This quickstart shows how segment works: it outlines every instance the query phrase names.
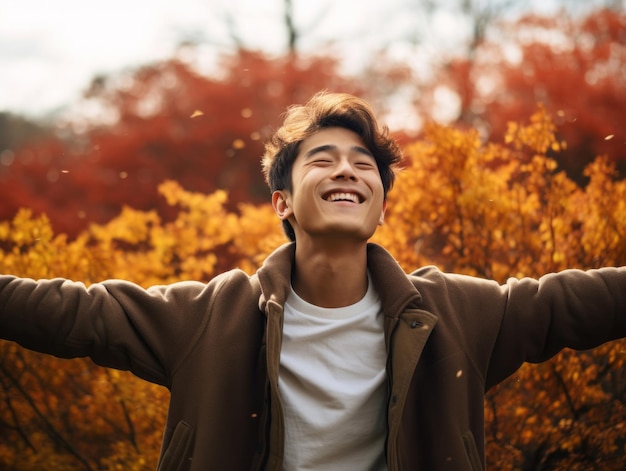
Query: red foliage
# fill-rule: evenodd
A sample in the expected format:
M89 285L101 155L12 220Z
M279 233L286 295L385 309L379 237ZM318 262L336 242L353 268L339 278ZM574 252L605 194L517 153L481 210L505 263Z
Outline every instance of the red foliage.
M556 117L561 137L567 142L568 148L557 156L560 166L579 182L584 182L582 169L598 155L608 155L626 175L626 14L608 10L599 10L580 20L573 20L562 14L550 18L529 16L499 28L497 35L480 46L475 58L455 60L445 72L445 79L461 98L462 106L459 123L486 129L492 140L501 141L506 132L507 122L529 115L540 102ZM521 57L521 61L511 60L511 51L515 51Z
M173 212L157 194L157 186L165 180L174 179L190 190L207 193L219 188L228 189L232 208L242 201L255 202L268 201L267 189L262 179L259 162L264 142L288 105L304 101L322 88L359 93L359 87L338 75L335 61L327 58L303 58L290 55L273 60L257 52L241 51L235 55L223 58L220 71L222 78L201 75L187 64L177 59L143 67L111 86L104 80L94 80L86 99L99 102L103 109L114 112L119 118L113 125L94 127L65 141L55 138L16 151L14 162L0 171L0 219L10 219L20 207L28 207L49 216L56 231L75 235L90 222L102 223L118 215L124 205L143 210L158 208L165 214Z

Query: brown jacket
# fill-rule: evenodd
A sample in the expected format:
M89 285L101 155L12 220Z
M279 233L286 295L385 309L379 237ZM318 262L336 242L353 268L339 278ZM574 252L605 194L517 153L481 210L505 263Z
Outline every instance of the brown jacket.
M59 279L36 282L7 276L0 277L0 336L33 349L64 357L89 356L98 364L128 370L145 379L169 387L171 398L159 470L269 469L281 470L284 428L278 386L283 304L289 292L295 245L287 244L270 256L254 277L237 270L222 274L208 283L186 282L144 289L124 281L108 281L90 286ZM626 269L608 268L586 272L570 270L536 279L511 280L504 285L480 279L443 273L430 266L407 276L387 252L375 245L368 246L368 266L384 309L389 378L387 459L390 470L480 470L485 468L483 401L485 391L511 374L525 361L544 361L565 347L586 349L626 335Z

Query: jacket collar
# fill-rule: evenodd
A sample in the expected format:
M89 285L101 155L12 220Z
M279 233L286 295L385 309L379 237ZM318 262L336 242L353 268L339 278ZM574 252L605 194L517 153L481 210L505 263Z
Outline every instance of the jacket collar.
M380 298L385 316L396 319L408 306L415 307L421 302L421 295L394 258L383 247L369 242L367 247L368 267L373 283ZM259 307L262 312L266 312L267 304L271 302L283 306L290 292L291 286L291 273L295 258L295 242L282 245L267 257L261 268L257 271L262 293L259 300Z

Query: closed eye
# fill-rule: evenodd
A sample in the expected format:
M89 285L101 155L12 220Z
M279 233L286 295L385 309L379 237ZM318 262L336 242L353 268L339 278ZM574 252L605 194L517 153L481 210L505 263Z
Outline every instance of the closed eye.
M327 165L332 163L333 162L329 159L316 159L311 162L311 163L315 165Z
M354 164L360 168L367 169L374 168L375 166L373 162L369 161L359 161Z

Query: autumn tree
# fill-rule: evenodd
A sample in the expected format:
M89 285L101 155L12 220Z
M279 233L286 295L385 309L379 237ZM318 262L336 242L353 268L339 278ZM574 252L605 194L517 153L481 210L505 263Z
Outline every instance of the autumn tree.
M584 170L590 182L583 190L569 179L550 155L565 149L551 115L541 106L526 123L510 123L503 143L481 141L477 130L461 130L434 124L428 126L424 136L406 147L406 166L390 196L386 221L374 238L390 250L407 271L426 264L436 264L442 269L505 281L509 277L535 276L569 267L587 268L626 264L626 180L620 179L611 160L600 156ZM22 209L14 218L0 223L0 265L3 271L36 278L59 276L82 280L89 284L105 278L126 278L145 286L185 279L207 280L223 269L215 251L229 254L229 264L252 273L270 251L286 240L270 205L243 203L229 210L229 194L221 190L206 194L188 190L170 179L157 187L167 204L177 209L175 219L166 219L157 211L125 207L117 217L105 224L93 224L72 240L54 233L47 218ZM29 352L7 341L0 344L0 468L24 470L48 467L64 470L155 469L168 392L125 373L99 369L87 360L62 360ZM621 469L626 443L624 341L616 341L587 352L565 351L542 365L526 365L488 394L485 404L488 465L495 469Z
M504 1L482 8L478 2L459 2L460 11L477 24L470 54L434 64L431 83L416 78L408 63L394 63L382 54L373 56L371 66L362 74L368 80L354 80L339 74L337 59L289 54L275 58L243 49L223 56L211 74L199 74L192 46L183 47L178 57L114 76L95 78L86 93L83 109L99 119L89 119L85 115L57 128L55 137L0 151L0 217L11 218L22 205L49 216L55 229L74 237L91 222L104 223L117 215L124 203L140 210L157 209L166 219L175 215L155 189L162 180L174 179L190 190L205 192L229 188L231 210L241 201L262 202L269 196L257 168L263 142L288 104L304 101L321 88L358 93L384 109L401 133L408 124L403 113L421 113L422 124L442 106L433 97L444 88L462 97L456 124L476 129L496 143L504 138L507 122L528 116L539 101L555 116L561 137L569 146L552 155L578 184L588 183L582 169L597 155L605 154L624 173L624 79L623 11L597 10L582 19L563 14L552 18L528 16L511 23L498 18L516 3ZM285 15L298 30L289 2L285 2Z
M623 175L626 170L626 79L626 39L625 35L626 15L623 9L608 9L593 10L583 17L570 15L565 9L557 15L545 17L530 14L514 21L501 21L491 27L490 32L471 57L456 57L440 70L432 90L445 85L456 92L461 99L457 123L477 128L496 142L504 137L508 122L529 115L537 103L541 103L555 116L561 138L568 142L568 147L555 156L568 175L580 184L587 183L582 170L598 155L607 155Z
M290 103L306 101L312 94L324 88L360 93L361 87L338 75L335 60L321 57L290 56L271 58L257 52L241 50L235 54L222 57L213 75L201 75L193 65L192 52L185 52L186 61L178 58L142 67L127 75L95 79L86 93L84 109L97 109L98 122L77 118L58 130L59 137L11 150L11 158L0 164L0 217L12 217L20 206L26 206L38 212L47 214L56 230L74 236L90 222L104 223L116 216L124 204L140 210L158 209L167 213L168 207L157 193L156 187L165 179L174 179L190 190L206 192L229 188L231 209L243 201L254 202L267 201L268 194L260 172L259 160L264 140L278 123L277 119Z

